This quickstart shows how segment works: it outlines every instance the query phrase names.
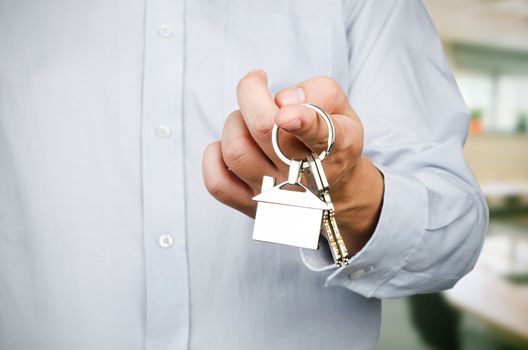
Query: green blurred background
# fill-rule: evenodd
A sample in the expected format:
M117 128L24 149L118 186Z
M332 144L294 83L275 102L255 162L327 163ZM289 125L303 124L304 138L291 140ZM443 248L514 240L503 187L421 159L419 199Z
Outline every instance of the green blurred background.
M528 349L528 0L423 0L442 38L448 58L462 93L472 114L471 127L465 150L466 158L482 188L490 208L490 227L483 251L476 268L448 292L384 301L383 320L379 348L383 350L444 349Z

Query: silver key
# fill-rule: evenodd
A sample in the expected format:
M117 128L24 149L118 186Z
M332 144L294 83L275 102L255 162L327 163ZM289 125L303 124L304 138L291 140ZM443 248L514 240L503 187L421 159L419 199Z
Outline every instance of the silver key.
M348 265L349 258L347 249L338 227L335 217L335 209L331 200L329 184L321 162L317 154L310 154L307 158L309 165L308 171L310 176L310 180L309 184L319 196L330 208L325 212L323 220L323 232L326 234L331 251L337 266Z
M328 188L328 183L323 181L327 178L322 179L317 168L315 161L315 157L312 155L308 155L307 160L309 166L306 171L308 176L307 175L307 179L308 187L321 198L325 192ZM330 211L328 210L324 212L323 217L322 228L321 226L322 235L327 239L331 253L333 258L336 263L341 262L342 258L335 236L331 228L331 222L329 213Z

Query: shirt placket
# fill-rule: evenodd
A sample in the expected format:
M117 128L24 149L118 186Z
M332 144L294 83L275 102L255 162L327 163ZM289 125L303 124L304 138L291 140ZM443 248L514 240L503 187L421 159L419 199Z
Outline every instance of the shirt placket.
M146 304L146 349L182 349L187 347L189 334L189 289L186 242L185 197L182 98L184 43L184 1L148 0L145 6L145 14L142 119L142 183L145 262Z

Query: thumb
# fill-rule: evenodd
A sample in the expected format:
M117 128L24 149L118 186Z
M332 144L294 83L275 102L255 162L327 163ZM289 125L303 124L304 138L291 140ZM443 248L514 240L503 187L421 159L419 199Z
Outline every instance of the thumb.
M313 152L320 152L327 148L328 143L329 131L324 119L317 114L314 110L304 105L287 105L279 109L275 117L275 123L280 127L297 138ZM330 116L335 130L335 142L334 147L335 151L348 149L350 146L362 147L363 137L363 131L358 119L347 116L338 114Z

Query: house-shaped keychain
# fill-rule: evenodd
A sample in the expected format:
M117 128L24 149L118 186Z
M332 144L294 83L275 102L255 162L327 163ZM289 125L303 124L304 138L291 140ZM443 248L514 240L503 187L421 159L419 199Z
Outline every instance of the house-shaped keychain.
M315 195L302 184L298 183L294 186L300 186L303 191L293 191L286 189L282 189L290 182L285 182L275 186L275 180L273 177L265 176L263 181L261 193L252 199L258 202L253 235L253 239L256 240L289 245L313 249L317 249L320 235L323 212L330 209L326 203Z

